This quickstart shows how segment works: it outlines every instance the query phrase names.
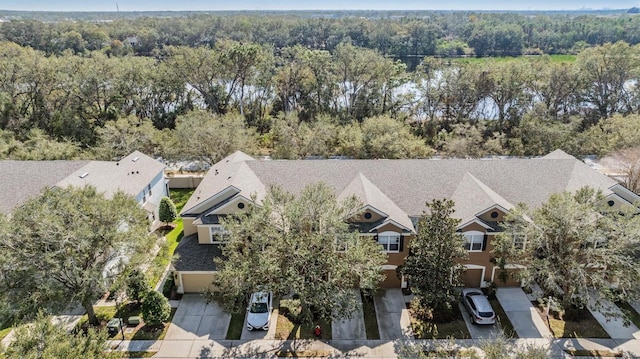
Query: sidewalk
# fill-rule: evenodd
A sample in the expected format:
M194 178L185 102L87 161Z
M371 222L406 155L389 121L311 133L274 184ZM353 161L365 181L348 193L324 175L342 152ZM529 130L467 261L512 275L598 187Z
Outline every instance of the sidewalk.
M458 340L453 343L447 340L432 341L428 340L336 340L327 341L307 340L239 340L235 341L225 340L217 340L149 341L112 341L111 346L114 350L125 351L141 351L158 352L152 357L157 358L182 358L195 359L241 357L262 358L273 358L286 355L291 356L295 354L299 356L330 357L391 358L397 358L402 348L408 345L423 345L434 346L437 342L440 346L463 348L478 348L487 340ZM563 350L599 350L615 352L621 351L629 357L640 357L640 340L635 339L620 345L615 340L607 339L559 339L550 341L546 339L534 339L530 338L509 340L517 347L523 348L529 345L547 348L547 358L573 358Z

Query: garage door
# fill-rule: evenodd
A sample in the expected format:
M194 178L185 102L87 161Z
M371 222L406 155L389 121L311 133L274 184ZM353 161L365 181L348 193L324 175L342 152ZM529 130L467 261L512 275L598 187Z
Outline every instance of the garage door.
M393 270L383 270L384 275L385 273L386 278L380 283L380 287L383 288L401 288L401 280L398 276L397 272L394 268Z
M182 282L182 286L185 293L201 293L206 288L211 288L214 274L212 273L196 273L198 274L191 273L187 273L181 272Z
M461 278L463 283L465 287L480 287L482 282L482 277L483 269L479 268L480 269L473 268L469 268L461 274Z

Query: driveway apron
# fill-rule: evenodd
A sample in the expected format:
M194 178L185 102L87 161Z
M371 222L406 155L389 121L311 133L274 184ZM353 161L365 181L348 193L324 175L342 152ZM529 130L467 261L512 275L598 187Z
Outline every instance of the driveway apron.
M366 334L362 304L360 293L359 289L353 289L354 295L357 299L357 309L350 319L346 318L339 320L334 320L332 323L332 338L335 340L366 340Z
M501 330L499 323L497 322L493 325L477 325L472 323L470 317L469 313L462 303L458 301L458 306L466 325L470 335L472 339L489 339L496 338L502 335Z
M550 338L552 337L550 332L522 289L518 287L505 287L497 289L496 296L517 333L520 338Z
M413 339L413 334L411 328L409 315L401 289L396 288L383 290L381 294L374 296L374 301L380 336L380 340L395 340L401 338L408 338Z
M214 302L207 303L200 295L187 294L183 296L180 304L177 309L170 327L165 338L169 340L219 339L225 339L231 316L223 312L222 308Z

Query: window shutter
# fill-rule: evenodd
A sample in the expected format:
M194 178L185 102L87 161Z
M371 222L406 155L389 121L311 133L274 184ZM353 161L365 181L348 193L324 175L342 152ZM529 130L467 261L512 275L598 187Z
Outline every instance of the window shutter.
M402 252L404 248L404 236L400 235L399 247L399 251Z
M485 251L487 247L488 235L485 233L483 238L482 251Z

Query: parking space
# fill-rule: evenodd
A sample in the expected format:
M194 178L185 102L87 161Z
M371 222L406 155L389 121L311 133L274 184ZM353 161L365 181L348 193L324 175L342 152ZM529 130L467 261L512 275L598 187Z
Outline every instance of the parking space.
M247 317L245 312L245 316L241 336L241 340L253 340L266 339L273 340L275 337L276 329L278 314L279 300L274 298L272 312L270 320L269 331L261 330L257 330L249 331L247 327Z
M409 313L406 308L404 296L401 289L387 289L374 297L374 301L380 336L380 340L396 340L402 338L408 338L413 339L413 334L411 329Z
M537 312L522 289L518 287L504 287L497 289L496 296L517 333L520 338L552 338L551 333Z
M225 339L231 317L229 314L223 312L222 308L214 302L207 303L200 295L193 294L183 295L183 297L180 304L177 309L172 322L165 338L167 340L215 339Z
M498 322L492 325L477 325L472 323L470 318L470 314L461 302L458 302L459 309L461 312L466 325L470 335L472 339L489 339L496 338L501 336L501 330L500 326Z
M332 338L335 340L366 340L366 333L364 321L364 317L361 298L359 289L353 289L353 294L357 300L357 309L351 318L346 318L339 320L334 320L332 323Z

